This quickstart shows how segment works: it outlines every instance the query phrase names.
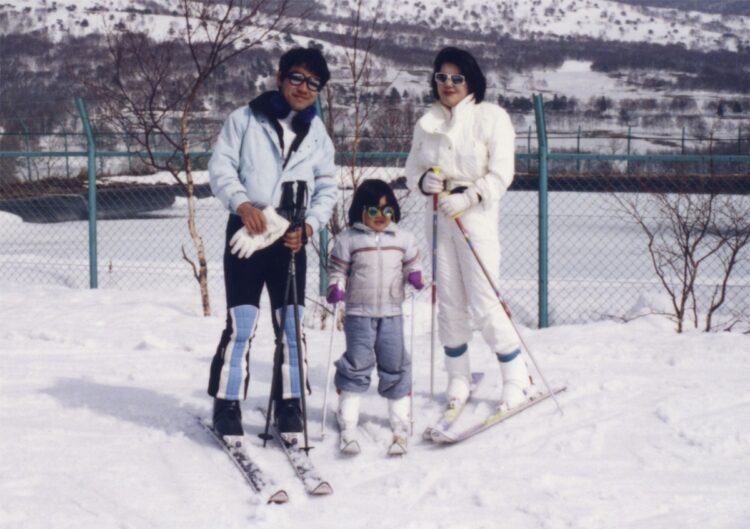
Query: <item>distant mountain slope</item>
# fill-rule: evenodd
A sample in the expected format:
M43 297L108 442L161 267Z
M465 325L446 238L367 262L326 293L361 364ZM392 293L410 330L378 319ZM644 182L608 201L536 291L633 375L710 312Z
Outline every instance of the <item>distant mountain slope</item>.
M563 39L578 38L610 41L643 42L667 45L674 44L697 50L741 49L750 45L750 18L738 16L728 17L716 14L670 9L663 9L607 0L501 0L488 3L484 0L404 0L397 2L382 2L378 0L363 0L365 18L375 17L390 24L405 24L420 28L425 40L438 41L442 33L423 33L437 29L470 33L474 35L501 36L523 40L530 39ZM319 0L317 12L340 24L353 19L358 2L354 0L334 2Z
M648 6L662 8L670 8L682 10L690 10L729 15L750 15L750 0L615 0L621 3L633 5Z
M697 50L735 50L750 47L750 17L684 11L687 7L703 5L702 9L736 13L750 11L750 0L727 2L696 0L630 0L618 2L611 0L500 0L402 0L398 2L363 0L363 18L374 18L392 24L411 26L426 40L437 42L446 30L468 34L519 39L564 39L577 38L678 45ZM182 23L172 2L165 0L57 0L51 4L44 0L16 0L11 4L0 4L0 33L12 33L45 30L53 41L68 36L80 36L115 27L147 28L154 38L167 38ZM357 0L299 0L291 4L296 13L309 6L299 26L341 32L351 25L358 5ZM667 6L674 9L656 9Z

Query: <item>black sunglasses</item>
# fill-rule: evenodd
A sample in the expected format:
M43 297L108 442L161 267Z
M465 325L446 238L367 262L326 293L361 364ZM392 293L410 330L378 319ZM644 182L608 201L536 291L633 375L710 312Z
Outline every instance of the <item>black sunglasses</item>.
M460 74L448 74L440 72L435 72L434 77L435 81L440 84L445 84L449 79L454 86L458 86L463 85L466 81L465 76Z
M393 207L389 206L379 207L373 206L369 206L366 210L367 215L371 218L375 218L380 214L389 219L393 217L395 211Z
M287 74L286 78L292 86L299 86L303 84L301 83L306 83L308 89L312 91L319 92L322 88L323 85L319 78L313 77L308 77L298 72L294 72Z

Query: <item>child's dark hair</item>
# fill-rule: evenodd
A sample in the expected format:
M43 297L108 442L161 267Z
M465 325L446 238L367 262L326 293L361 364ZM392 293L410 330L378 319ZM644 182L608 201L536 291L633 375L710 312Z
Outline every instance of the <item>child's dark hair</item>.
M394 208L394 214L391 220L397 223L400 219L400 207L391 186L383 180L375 179L368 179L359 185L354 194L348 214L349 226L362 221L362 216L365 209L371 206L379 206L380 198L386 197L386 205Z
M297 66L305 67L319 77L321 84L321 88L327 83L330 78L330 73L325 59L320 51L316 48L301 48L297 47L291 49L282 55L279 61L279 75L282 80L285 79L292 67Z
M446 47L439 52L434 61L430 82L432 94L435 100L439 100L439 95L437 89L437 84L434 78L434 73L440 71L443 64L448 63L456 65L465 77L468 85L468 92L474 95L474 99L477 104L483 101L486 89L486 79L473 55L465 50L454 47Z

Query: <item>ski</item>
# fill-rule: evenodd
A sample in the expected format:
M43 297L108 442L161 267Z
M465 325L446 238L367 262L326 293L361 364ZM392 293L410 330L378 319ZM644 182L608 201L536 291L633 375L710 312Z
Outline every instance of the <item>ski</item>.
M423 433L423 439L427 441L433 441L433 436L438 436L442 433L448 432L455 423L465 408L471 396L462 405L455 407L450 407L445 410L436 424L425 429ZM471 395L482 381L484 377L484 372L476 372L471 374Z
M406 455L407 451L407 440L405 436L394 434L392 442L387 451L387 455L390 457Z
M301 480L307 493L311 495L327 495L333 492L331 485L323 479L313 464L308 455L297 443L287 443L282 437L275 425L271 425L270 428L274 437L282 448L300 480Z
M222 437L208 424L203 419L197 418L200 424L220 446L239 470L244 478L256 493L264 495L267 499L267 503L281 504L288 502L288 494L282 489L276 487L273 483L250 457L244 445L242 436L230 436Z
M510 418L560 392L565 391L566 387L561 387L548 392L537 394L524 403L510 410L503 410L497 409L484 419L460 431L455 432L450 430L446 431L434 430L432 438L434 442L440 444L455 444L465 440L498 424Z
M321 477L308 455L297 443L288 443L282 437L275 424L271 423L270 427L271 433L286 455L296 474L301 481L307 493L315 496L332 494L333 490L331 485ZM259 409L264 416L265 418L265 410Z
M359 443L356 439L346 440L342 438L340 441L339 449L341 453L347 456L353 456L357 455L361 452L361 448Z

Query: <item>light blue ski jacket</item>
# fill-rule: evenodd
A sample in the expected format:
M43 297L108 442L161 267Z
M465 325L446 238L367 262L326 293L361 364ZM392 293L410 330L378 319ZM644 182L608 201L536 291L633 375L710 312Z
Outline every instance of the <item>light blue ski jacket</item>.
M264 113L255 111L247 105L232 112L225 122L213 150L208 166L211 191L231 213L235 214L239 205L246 201L260 208L270 205L278 208L281 195L281 184L286 181L304 180L307 184L309 195L305 221L316 233L328 222L337 198L338 188L335 176L334 148L322 122L317 116L312 119L308 132L297 150L293 152L285 167L279 138L270 117Z

